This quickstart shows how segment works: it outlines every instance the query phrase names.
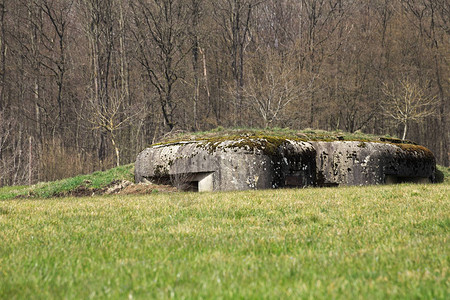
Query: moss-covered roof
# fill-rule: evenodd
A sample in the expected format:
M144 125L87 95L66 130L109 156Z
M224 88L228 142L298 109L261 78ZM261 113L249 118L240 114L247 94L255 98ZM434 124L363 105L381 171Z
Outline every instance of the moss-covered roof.
M434 157L431 151L410 141L403 140L387 136L379 136L361 133L363 132L348 133L341 131L335 131L331 132L327 131L306 129L307 130L297 130L276 128L270 129L247 129L237 128L227 129L220 127L210 131L202 132L178 132L167 135L156 144L151 146L176 144L183 142L199 142L198 146L206 149L213 153L218 147L223 148L246 148L259 150L267 154L274 154L280 145L288 140L301 142L322 141L326 142L341 141L359 141L364 148L364 142L371 142L393 144L405 151L415 151L421 153L430 158Z
M235 128L227 129L219 127L210 131L200 132L177 132L166 135L155 145L169 144L184 141L204 141L212 143L226 141L236 141L246 139L290 140L301 141L325 141L329 142L334 141L350 141L373 142L400 144L416 144L409 141L405 141L387 136L379 136L367 134L358 131L353 133L348 133L341 131L337 131L329 132L329 131L305 129L306 130L294 130L286 128L261 129L241 128Z
M210 152L214 152L218 149L231 149L236 148L245 149L249 151L254 151L256 150L267 155L276 155L281 145L285 144L288 140L301 142L302 140L295 138L289 138L276 136L262 135L252 135L244 136L240 136L233 136L211 137L200 140L197 146L206 150Z

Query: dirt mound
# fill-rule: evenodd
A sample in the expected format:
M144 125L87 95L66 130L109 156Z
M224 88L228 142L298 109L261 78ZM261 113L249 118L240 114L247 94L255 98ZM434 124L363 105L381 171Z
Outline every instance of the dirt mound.
M101 189L97 189L93 188L83 185L79 186L73 190L72 191L59 193L56 195L54 196L59 197L69 196L80 197L93 196L98 194Z
M92 182L88 180L86 180L81 184L75 188L69 191L66 191L55 193L51 196L56 197L66 197L70 196L75 197L81 197L92 196L102 194L103 189L91 187Z
M174 192L179 191L175 187L168 185L160 185L148 183L143 183L135 184L129 181L125 180L115 180L103 188L94 188L89 186L93 183L86 180L81 185L70 191L56 193L53 197L65 197L69 196L76 197L83 197L104 195L121 194L127 195L138 194L148 194L158 192Z
M144 184L141 183L137 184L133 184L129 185L117 193L124 194L147 194L157 192L175 192L179 190L175 187L168 185L145 184Z
M107 195L111 194L115 194L118 193L134 183L131 182L126 180L113 180L108 186L103 189L103 194L107 194Z

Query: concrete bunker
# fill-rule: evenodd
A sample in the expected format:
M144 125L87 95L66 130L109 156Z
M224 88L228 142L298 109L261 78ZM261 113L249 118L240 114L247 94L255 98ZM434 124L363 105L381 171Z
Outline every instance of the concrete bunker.
M203 191L263 189L289 187L302 187L314 185L316 172L315 167L315 150L309 143L278 138L253 138L243 137L235 140L179 142L170 144L153 146L146 149L139 154L135 165L135 172L136 182L147 180L160 183L164 181L172 184L184 190Z
M406 183L406 182L417 183L434 182L436 166L435 159L431 151L421 146L409 144L398 144L371 142L349 141L335 141L331 142L311 142L317 152L316 161L318 173L317 177L318 179L317 185L322 186L345 185L366 185L383 184Z
M299 188L311 186L366 185L411 182L419 183L433 182L436 167L434 155L426 148L410 144L396 144L384 142L340 141L313 141L309 142L278 137L263 137L241 136L241 137L186 141L151 146L138 155L135 166L136 182L146 181L170 184L187 191L218 191L281 188Z

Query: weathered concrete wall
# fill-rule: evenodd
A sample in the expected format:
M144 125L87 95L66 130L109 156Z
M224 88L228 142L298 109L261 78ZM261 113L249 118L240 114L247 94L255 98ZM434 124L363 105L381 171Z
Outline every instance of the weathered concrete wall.
M434 181L435 166L435 160L433 155L428 149L414 145L399 145L383 143L348 141L337 141L335 142L311 142L317 153L316 161L317 167L317 175L318 185L326 186L341 185L361 185L390 183L411 181L412 182L430 182Z
M185 181L196 182L199 191L265 189L283 187L301 187L314 185L316 172L315 167L315 151L312 145L304 142L286 141L270 151L264 148L264 144L259 144L257 148L247 145L241 141L227 141L211 144L201 142L188 142L147 148L138 155L135 167L136 183L146 179L152 181L164 178L174 181Z
M320 142L306 142L286 140L271 142L265 139L244 138L240 140L227 140L215 142L200 141L169 144L147 148L138 155L135 167L136 183L146 179L152 181L166 180L175 185L188 184L183 188L201 191L262 189L289 187L356 185L380 184L402 182L434 182L435 162L433 154L424 147L413 145L350 141Z

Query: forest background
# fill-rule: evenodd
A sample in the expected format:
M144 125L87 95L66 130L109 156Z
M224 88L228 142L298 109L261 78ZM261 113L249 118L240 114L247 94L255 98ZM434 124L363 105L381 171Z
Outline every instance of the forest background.
M423 144L434 152L439 164L449 166L449 63L450 3L446 0L58 0L0 0L0 186L53 180L133 162L138 152L168 132L183 130L206 130L218 127L289 127L293 129L314 128L399 136Z

